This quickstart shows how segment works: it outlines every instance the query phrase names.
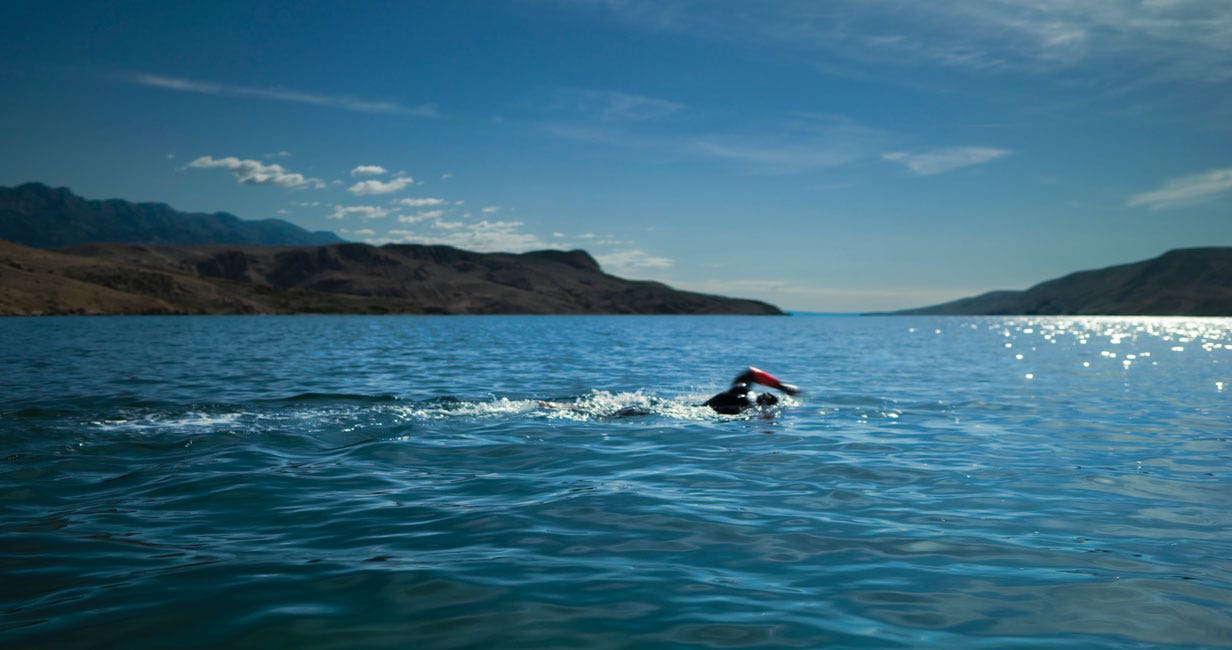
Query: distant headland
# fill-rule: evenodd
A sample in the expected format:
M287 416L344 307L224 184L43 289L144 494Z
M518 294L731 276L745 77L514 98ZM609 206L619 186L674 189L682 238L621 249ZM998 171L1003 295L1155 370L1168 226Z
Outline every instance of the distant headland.
M995 291L938 305L892 312L898 315L1164 315L1187 316L1232 316L1232 246L1172 250L1154 259L1075 273L1041 283L1022 291Z
M65 189L34 183L0 189L0 285L0 315L105 314L268 314L291 313L430 314L709 314L784 315L769 303L676 290L659 282L626 280L605 273L586 251L545 250L520 254L470 252L446 246L402 245L373 246L346 242L329 232L311 232L282 220L247 221L226 213L182 213L162 204L86 200Z

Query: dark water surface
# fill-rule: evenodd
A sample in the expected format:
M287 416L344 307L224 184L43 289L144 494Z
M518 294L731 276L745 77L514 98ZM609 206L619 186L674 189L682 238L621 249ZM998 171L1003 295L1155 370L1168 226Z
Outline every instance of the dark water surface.
M1103 318L377 317L121 317L0 319L0 647L574 648L900 647L1232 647L1232 320ZM755 364L807 389L770 417L719 417L697 406L747 364ZM638 406L645 416L609 417L624 406Z

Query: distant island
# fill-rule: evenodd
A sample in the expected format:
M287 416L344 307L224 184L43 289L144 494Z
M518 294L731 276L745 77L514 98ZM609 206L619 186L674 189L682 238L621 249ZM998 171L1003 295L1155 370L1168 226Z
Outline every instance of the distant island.
M1082 271L1041 283L1022 291L995 291L938 305L892 312L897 315L1137 315L1232 316L1232 247L1211 247L1172 250L1154 259L1095 270Z
M586 251L545 250L520 254L470 252L446 246L410 245L375 246L344 242L331 233L313 233L281 220L245 221L228 214L185 214L162 204L134 204L118 200L88 201L63 189L30 183L16 188L0 188L0 315L111 314L269 314L302 313L413 314L711 314L784 315L780 309L767 303L677 290L658 282L627 280L606 274Z

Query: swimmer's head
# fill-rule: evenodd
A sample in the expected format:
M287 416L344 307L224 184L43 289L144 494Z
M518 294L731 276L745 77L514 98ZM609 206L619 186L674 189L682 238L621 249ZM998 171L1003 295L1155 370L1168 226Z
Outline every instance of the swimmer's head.
M737 377L735 382L757 383L766 386L780 390L790 395L794 395L800 392L800 389L795 385L784 383L777 378L762 370L749 366L747 370Z

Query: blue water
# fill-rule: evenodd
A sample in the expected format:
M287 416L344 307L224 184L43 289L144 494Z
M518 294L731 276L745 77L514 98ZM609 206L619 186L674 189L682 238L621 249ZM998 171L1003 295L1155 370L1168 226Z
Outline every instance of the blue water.
M2 319L0 325L0 639L2 647L398 648L1089 647L1232 646L1232 320L1135 318L305 317L145 317ZM697 405L751 363L807 390L765 415L725 418ZM623 419L610 414L632 404L647 414Z

